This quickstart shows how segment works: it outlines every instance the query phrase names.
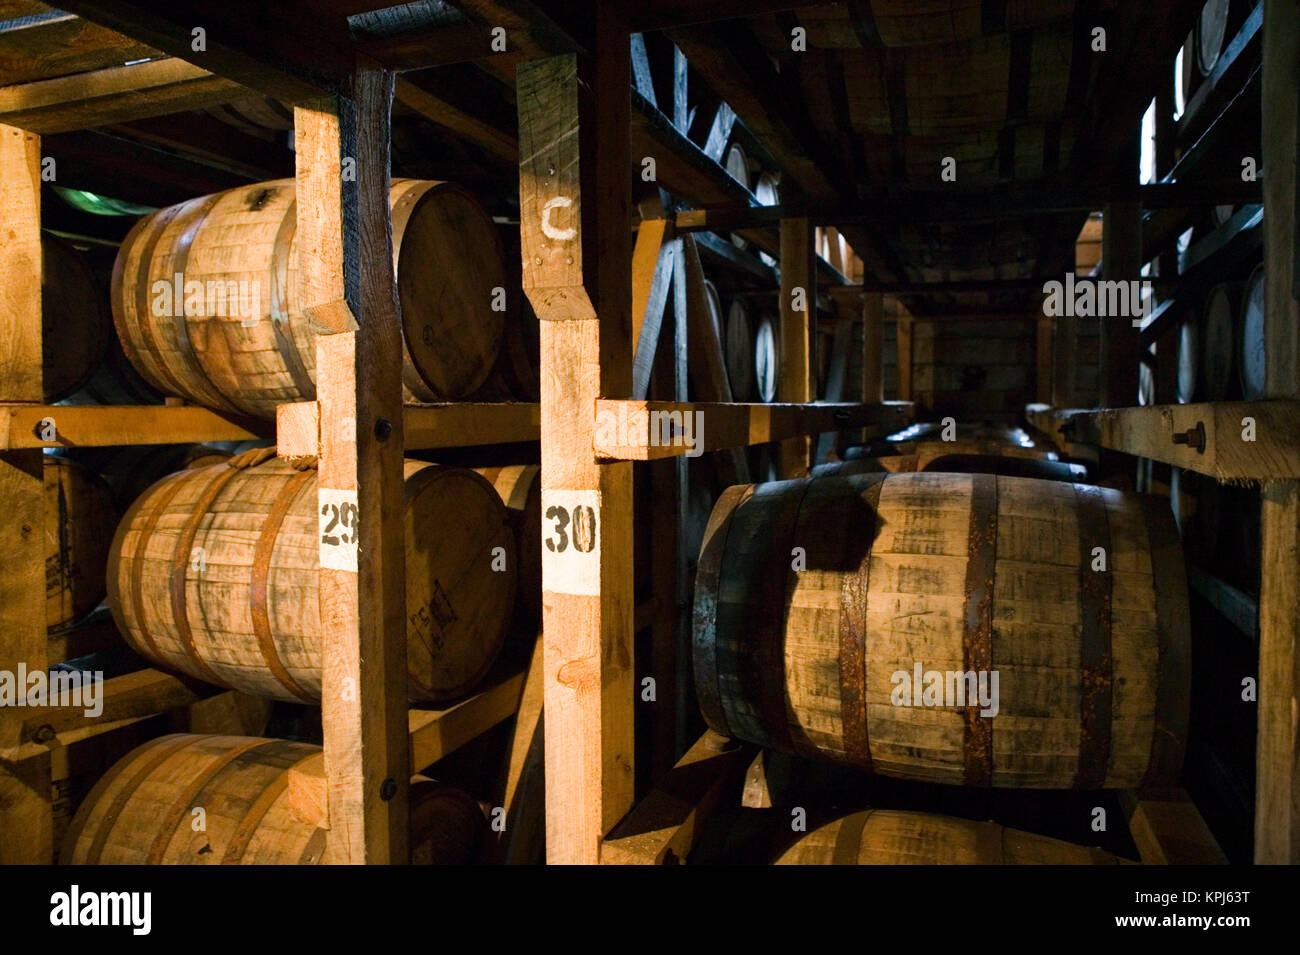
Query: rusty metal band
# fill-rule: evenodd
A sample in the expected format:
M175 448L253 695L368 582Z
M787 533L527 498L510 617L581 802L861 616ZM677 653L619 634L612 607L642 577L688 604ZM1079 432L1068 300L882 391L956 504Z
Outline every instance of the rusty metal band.
M694 605L692 615L693 661L697 701L706 722L715 732L725 736L733 735L722 706L719 679L717 644L721 592L720 588L722 567L726 553L727 538L739 509L752 492L753 485L731 487L724 491L714 508L707 524L697 566Z
M1080 733L1078 763L1073 786L1080 789L1099 789L1105 785L1111 750L1113 675L1111 620L1113 573L1112 535L1106 503L1101 489L1089 485L1073 484L1077 502L1079 553L1079 602L1080 624L1079 660L1080 678ZM1107 563L1105 571L1093 571L1094 553L1100 547Z
M879 531L879 500L887 474L870 475L870 483L862 493L871 516L869 527L853 527L848 539L856 541L858 532L867 532L868 544L856 571L845 571L841 582L839 639L841 732L846 758L852 764L869 772L873 769L869 740L869 718L867 706L867 669L866 650L867 616L869 608L869 571L875 539Z
M145 524L138 532L136 544L131 556L129 597L136 633L151 656L156 659L161 655L159 648L148 627L143 598L143 568L148 544L163 513L184 484L195 479L196 472L184 472L169 480L160 490L156 499L147 491L147 504L150 509Z
M217 757L209 767L188 784L163 815L145 863L155 866L163 862L167 849L180 829L188 830L184 823L195 803L204 804L197 797L207 789L216 787L217 782L232 764L251 750L272 744L277 741L262 739L249 739Z
M859 865L862 836L869 819L874 810L868 810L845 817L841 822L837 833L832 855L832 865Z
M315 384L305 365L296 344L288 305L289 253L296 230L296 199L289 202L276 235L272 249L270 303L270 318L277 351L280 356L301 400L312 401L317 397Z
M220 686L225 684L198 653L187 611L187 577L191 559L191 550L200 524L209 514L210 508L221 491L241 471L231 468L213 468L195 472L201 475L208 471L219 472L209 482L187 516L173 552L170 579L170 592L174 622L180 643L188 658L205 679Z
M249 585L250 613L254 631L263 659L273 676L290 694L306 703L319 703L319 697L312 695L293 678L280 658L275 640L270 627L268 607L268 587L270 566L279 532L285 517L305 485L316 477L316 472L308 470L294 473L277 495L259 533L254 552Z
M1181 540L1167 503L1162 499L1143 496L1142 500L1152 564L1158 635L1157 682L1151 750L1143 786L1173 785L1181 773L1187 736L1190 704L1190 625L1186 574Z
M139 331L143 346L153 359L156 366L154 373L146 376L154 387L162 391L180 395L187 394L187 389L174 376L159 347L152 322L152 311L150 295L152 283L150 277L155 252L164 232L180 212L191 203L182 203L167 208L155 214L150 221L151 227L139 256L136 273L135 303L136 311L136 327ZM161 279L171 285L172 277L167 276ZM123 342L129 342L129 336L123 335Z
M313 864L320 864L326 842L327 833L325 829L317 828L311 836L297 862L298 865Z
M206 403L229 410L238 410L220 392L213 383L201 363L189 337L188 316L183 303L174 319L174 329L181 347L181 354L189 363L191 372L194 376L194 388L202 393L199 397ZM173 271L184 276L192 245L207 216L224 194L215 194L189 204L198 207L173 246Z
M76 848L91 818L93 809L112 785L134 763L132 759L123 758L116 761L95 784L82 801L81 805L64 836L58 858L60 864L77 864L74 858ZM147 742L132 752L138 758L176 738L176 734L156 738Z
M267 757L278 757L282 752L291 758L280 765L280 772L265 789L261 791L250 805L232 834L220 864L225 865L239 864L253 838L270 808L287 788L291 770L314 757L316 752L301 756L302 745L283 740L273 740L258 761L264 765L274 766L276 761Z
M135 759L124 759L122 768L134 770L117 791L107 810L100 818L100 824L84 861L88 865L98 864L108 839L128 801L136 794L142 782L170 757L193 743L193 737L186 733L172 737L163 737L158 742L171 741L170 745L158 745L156 751L148 751L148 758L141 759L146 753L142 751L137 753Z
M988 821L977 824L976 839L976 863L984 865L1003 865L1007 864L1004 845L1005 827L994 822Z
M963 638L963 670L977 674L992 670L992 607L995 581L998 495L997 478L992 475L972 475L971 503L965 588L965 604ZM978 700L964 709L964 777L966 786L991 787L993 772L993 743L991 718L981 717Z
M779 482L770 487L777 498L775 514L769 515L770 545L766 550L757 602L750 619L753 636L750 653L741 655L737 662L737 672L748 689L747 698L752 701L767 732L772 746L787 753L803 756L817 756L816 748L794 732L788 710L784 647L788 618L788 599L795 572L791 566L792 549L798 545L799 516L805 499L816 479L804 479L797 482ZM761 486L755 496L765 492Z

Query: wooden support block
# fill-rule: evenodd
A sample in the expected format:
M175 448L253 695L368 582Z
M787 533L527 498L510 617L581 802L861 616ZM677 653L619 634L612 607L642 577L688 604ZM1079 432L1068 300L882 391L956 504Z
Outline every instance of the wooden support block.
M324 829L329 829L328 795L323 752L290 768L287 775L287 788L290 810L298 821Z
M408 714L408 733L411 765L418 770L424 769L516 713L518 709L525 679L524 673L513 672L464 700L442 709L411 709Z
M1128 818L1130 832L1144 865L1226 865L1228 861L1195 805L1184 790L1174 789L1145 792L1123 791L1118 796Z
M666 239L669 229L669 221L665 219L649 219L640 224L633 256L632 338L635 343L632 374L632 397L646 397L677 259L681 251L681 242Z
M782 402L797 403L813 401L816 377L813 367L812 316L816 307L813 228L811 220L803 217L781 220L780 377L777 394ZM780 458L780 474L784 479L805 475L811 463L812 444L809 437L796 437L782 443Z
M599 464L592 449L595 399L631 393L630 195L628 138L603 133L628 128L629 47L622 4L598 5L594 57L581 65L583 87L601 91L585 123L580 123L580 65L572 54L521 63L516 72L520 136L520 222L524 288L541 323L541 473L544 526L545 752L548 862L596 863L602 837L632 804L634 775L633 706L632 472L630 463Z
M407 451L535 441L540 437L540 406L536 403L514 402L492 403L459 402L427 405L407 404L402 409L404 447ZM276 443L278 455L285 458L316 455L320 452L319 425L319 406L317 402L294 402L277 406Z
M324 650L322 720L330 822L327 852L338 863L405 863L409 857L408 795L410 774L407 735L403 497L403 427L400 384L402 352L396 308L389 209L389 137L393 74L361 67L351 76L350 98L329 98L295 108L295 130L300 298L318 330L316 366L320 420L319 494L322 501L352 510L354 535L321 553L319 602ZM340 174L345 160L356 166L354 178Z
M0 404L0 450L43 448L196 443L253 440L269 436L269 425L195 406L97 406Z
M913 421L914 407L911 402L885 402L878 404L830 403L788 404L738 403L727 404L597 399L593 444L598 457L613 460L653 460L794 439L800 436L850 429L869 428L876 434L887 434L906 427Z
M40 138L10 126L0 126L0 233L5 237L0 246L0 401L37 403L43 400L40 205ZM47 669L43 468L41 451L28 450L0 454L0 498L6 517L0 524L0 549L8 564L0 579L0 668L15 674L20 666L33 673ZM52 796L48 753L20 768L0 767L0 854L6 863L50 864L53 860ZM15 707L0 708L0 745L17 745L28 710Z
M754 747L734 742L709 730L701 737L663 780L605 839L601 852L601 862L605 864L672 864L684 861L696 843L711 813L722 801L728 790L735 788L756 751Z
M1252 402L1225 402L1179 405L1161 405L1092 411L1027 410L1031 423L1053 435L1063 427L1069 443L1087 444L1163 462L1207 475L1221 482L1256 482L1300 477L1300 401L1278 399Z

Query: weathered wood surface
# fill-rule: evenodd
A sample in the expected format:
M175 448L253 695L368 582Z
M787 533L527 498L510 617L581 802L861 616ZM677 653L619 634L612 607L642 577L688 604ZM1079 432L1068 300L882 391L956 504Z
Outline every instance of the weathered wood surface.
M403 409L405 449L412 450L504 444L538 440L540 433L540 405L536 403L514 402L458 402L437 404L406 404ZM277 447L282 457L312 456L319 453L319 410L316 402L293 402L277 407Z

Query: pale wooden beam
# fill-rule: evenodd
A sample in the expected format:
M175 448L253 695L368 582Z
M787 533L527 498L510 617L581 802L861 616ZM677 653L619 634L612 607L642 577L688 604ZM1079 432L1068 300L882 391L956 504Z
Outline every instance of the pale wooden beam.
M353 511L353 540L321 548L320 613L324 648L322 718L330 823L326 856L335 863L404 863L409 859L408 798L409 785L403 508L403 428L400 387L401 345L396 310L389 211L389 125L393 91L392 73L360 68L352 79L353 99L328 98L294 110L302 301L318 332L316 366L319 401L319 504ZM343 177L343 160L355 162L355 176Z
M815 384L813 365L812 316L816 307L815 258L813 226L807 217L781 220L780 375L778 395L782 402L792 403L813 401ZM805 475L811 463L812 441L806 436L789 439L781 445L780 472L783 478Z
M546 829L547 859L553 863L597 863L602 837L629 808L633 800L632 475L630 463L598 464L593 451L593 404L600 395L627 395L631 389L630 199L628 137L579 135L580 68L576 56L566 55L520 63L516 74L520 137L521 244L524 288L540 320L542 446L543 588ZM597 43L592 70L581 78L587 87L601 89L593 119L600 130L628 128L629 43L618 5L604 4L597 9Z
M40 205L40 137L9 126L0 126L0 255L0 400L37 403L43 401ZM44 672L48 666L46 637L43 457L38 449L0 454L0 498L7 516L0 524L0 549L9 565L0 576L0 668L14 672L22 665L30 672ZM0 772L0 852L5 863L52 864L54 856L50 757L47 753ZM21 723L26 710L15 707L0 708L0 724Z

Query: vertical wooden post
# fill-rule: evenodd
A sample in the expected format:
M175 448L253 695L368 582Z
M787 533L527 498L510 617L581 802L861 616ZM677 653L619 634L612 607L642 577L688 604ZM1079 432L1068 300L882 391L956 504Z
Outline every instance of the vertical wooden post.
M1100 317L1100 340L1102 404L1106 407L1128 407L1138 405L1139 328L1134 327L1130 318L1118 316ZM1105 205L1103 221L1103 275L1107 282L1141 280L1141 205L1135 202L1118 202ZM1130 174L1136 176L1136 161Z
M909 401L913 399L913 334L914 318L900 299L898 303L898 314L896 328L897 368L898 396L899 400Z
M1294 864L1300 861L1300 751L1298 747L1297 702L1300 697L1300 662L1297 645L1300 628L1300 590L1295 577L1300 554L1300 481L1266 484L1261 496L1262 573L1259 612L1260 631L1255 831L1255 861L1262 864ZM1264 0L1262 96L1263 167L1271 172L1264 179L1265 223L1265 294L1266 394L1271 397L1292 397L1300 393L1296 364L1300 322L1297 317L1295 260L1296 246L1298 109L1297 66L1300 61L1300 13L1294 0Z
M13 127L0 125L0 266L0 401L39 403L43 402L40 206L40 137ZM45 604L43 458L39 450L0 454L0 498L7 516L0 524L0 549L8 565L0 576L0 669L8 670L16 681L20 665L29 673L45 671L48 665ZM44 755L0 766L0 863L51 864L54 860L50 755ZM24 709L0 708L0 721L22 721Z
M524 288L540 320L542 379L541 408L547 855L551 863L598 863L601 839L630 807L633 799L632 488L630 462L596 463L593 448L595 398L627 396L631 381L628 111L629 42L618 4L598 7L594 70L582 63L583 88L597 91L594 114L580 118L580 62L571 55L525 62L517 70L520 147L521 244Z
M863 301L862 402L867 403L875 403L884 401L883 350L883 295L879 293L864 293Z
M1037 402L1048 403L1052 402L1053 388L1052 372L1053 368L1053 319L1040 315L1037 319L1036 358L1036 388Z
M322 718L330 820L327 860L337 863L403 863L409 860L406 629L402 407L400 385L402 346L398 325L389 212L389 127L394 77L386 71L361 69L354 73L352 95L295 108L297 241L304 308L318 331L316 364L320 436L318 513L331 518L337 509L346 532L321 540L320 609L324 656Z
M816 305L814 233L811 221L806 218L782 219L780 230L781 298L780 307L781 331L779 400L788 403L810 402L814 396L814 380L812 346L812 328ZM781 442L780 472L783 479L807 474L812 449L810 437L804 436Z

